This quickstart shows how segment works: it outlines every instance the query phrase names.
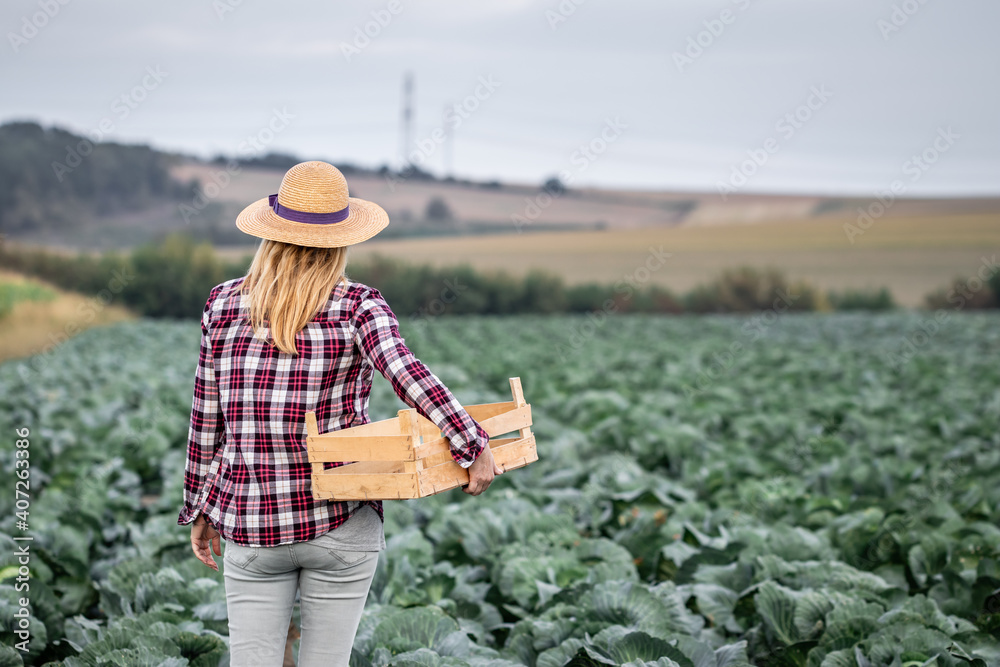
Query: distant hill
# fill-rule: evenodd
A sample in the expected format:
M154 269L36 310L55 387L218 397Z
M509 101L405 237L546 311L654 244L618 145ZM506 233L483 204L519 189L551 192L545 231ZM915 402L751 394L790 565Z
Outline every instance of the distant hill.
M178 158L154 150L147 146L97 142L56 127L46 128L32 122L15 122L0 126L0 232L14 236L43 232L54 232L78 228L90 221L148 209L158 204L177 202L192 197L198 184L178 181L170 173L171 164Z
M538 232L658 229L685 227L726 227L780 222L851 221L858 217L858 209L882 205L875 199L805 195L735 194L724 200L715 192L651 191L571 187L555 194L542 183L533 184L452 182L412 176L402 179L397 173L360 170L347 176L351 195L372 200L386 209L392 223L378 238L504 234L520 235ZM222 230L233 229L233 221L241 209L255 199L277 191L285 169L242 165L210 203L223 211L220 223ZM1000 214L1000 198L900 198L882 210L879 220L934 216ZM181 180L198 179L207 189L218 177L220 165L191 161L177 163L172 172ZM448 220L427 220L427 210L435 199L443 201L452 214ZM229 234L223 244L250 243L236 234Z
M323 159L276 153L246 157L219 156L208 161L185 155L164 153L144 145L98 144L64 130L22 121L0 126L0 232L17 241L58 247L99 249L131 247L177 230L221 246L251 246L254 240L234 227L235 216L249 203L278 189L284 170L303 159ZM554 232L722 227L784 222L843 221L848 224L857 218L859 208L882 207L874 198L738 193L722 198L715 192L617 190L575 187L551 178L544 183L522 184L443 179L418 169L395 171L387 167L369 168L330 160L347 176L351 194L377 202L386 209L392 222L376 242L403 237L509 235ZM1000 214L1000 198L932 199L900 198L882 209L878 219L906 219L914 217Z

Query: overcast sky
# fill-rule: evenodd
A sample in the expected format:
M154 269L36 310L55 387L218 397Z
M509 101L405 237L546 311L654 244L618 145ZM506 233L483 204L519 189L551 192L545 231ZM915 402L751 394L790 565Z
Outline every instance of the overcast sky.
M204 156L248 153L247 136L268 141L261 148L362 165L400 164L402 88L405 71L414 73L415 140L425 148L417 156L432 172L443 173L449 153L456 177L535 182L562 170L575 185L714 190L723 182L742 191L872 194L901 179L911 195L1000 194L1000 3L994 0L496 0L381 0L370 2L229 0L151 3L104 0L5 0L0 7L5 42L0 49L0 121L31 119L124 142L142 142ZM451 151L437 128L452 130ZM444 119L443 110L451 104L465 105ZM910 161L926 151L928 163Z

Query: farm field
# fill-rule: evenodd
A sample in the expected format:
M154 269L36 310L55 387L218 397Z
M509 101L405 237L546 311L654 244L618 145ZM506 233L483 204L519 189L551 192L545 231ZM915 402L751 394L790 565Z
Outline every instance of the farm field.
M509 400L508 378L519 375L533 415L539 461L499 477L479 498L453 491L422 500L385 502L387 549L382 555L352 656L352 666L400 665L737 667L750 664L774 667L981 667L1000 663L1000 365L1000 318L996 313L950 313L931 331L929 313L821 314L737 317L586 316L433 318L417 330L400 329L411 349L467 404ZM85 331L52 351L45 365L19 359L0 364L0 426L6 440L0 520L0 605L4 610L3 643L11 646L19 598L14 536L30 535L30 649L25 664L73 667L98 664L214 667L227 664L224 578L193 558L188 528L175 525L181 498L187 429L200 331L197 322L139 320ZM30 452L29 529L16 527L15 463L19 449ZM392 417L402 404L378 375L370 401L371 420ZM0 647L0 665L21 665L18 651ZM15 428L29 429L26 446L15 447Z
M115 303L105 303L100 299L62 290L33 278L29 279L16 273L0 269L0 362L11 359L47 352L66 339L87 328L127 320L135 319L135 315Z
M391 177L358 173L346 175L351 195L378 202L397 223L406 217L419 218L432 197L440 197L471 230L485 223L512 226L511 215L529 216L540 224L567 228L599 222L611 229L631 229L647 227L751 225L769 221L821 221L832 216L853 216L856 206L868 206L873 199L814 195L734 194L723 200L717 191L699 192L611 189L575 186L565 194L549 199L539 199L542 183L505 183L492 187ZM232 218L244 206L267 193L276 192L285 170L245 166L237 173L232 173L213 201L225 206ZM883 213L886 219L933 215L939 217L977 213L997 215L1000 211L1000 198L911 199L899 199ZM196 179L205 185L219 182L220 165L188 162L174 166L171 175L182 181ZM531 202L542 204L531 214Z
M902 306L922 306L923 296L957 277L972 275L981 264L981 257L1000 251L1000 216L970 216L945 220L938 218L880 220L850 243L843 229L844 220L803 221L744 225L533 234L391 241L358 245L355 255L378 253L419 263L450 264L472 257L477 267L504 269L521 274L532 268L546 268L564 277L567 283L613 282L633 273L649 259L651 245L673 255L658 269L650 273L650 281L683 293L714 278L723 270L739 266L780 267L791 279L805 279L822 289L872 288L888 287Z
M519 276L534 268L549 269L570 284L591 282L614 283L645 265L654 247L672 255L649 275L649 281L682 293L714 279L722 270L747 265L760 268L779 267L793 280L804 279L822 289L873 288L889 287L900 306L921 307L925 295L948 284L954 278L972 276L982 264L983 257L991 258L1000 251L1000 215L971 215L880 220L850 242L843 226L854 219L781 222L744 225L554 232L369 241L352 248L352 256L359 259L376 253L410 263L446 266L468 263L481 270L499 269ZM249 248L230 248L219 251L226 257L239 258L253 251Z

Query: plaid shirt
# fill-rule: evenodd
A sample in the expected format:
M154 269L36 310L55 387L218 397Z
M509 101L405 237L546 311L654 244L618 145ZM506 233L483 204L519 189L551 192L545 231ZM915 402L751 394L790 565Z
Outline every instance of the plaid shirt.
M222 283L211 290L201 321L202 334L188 438L182 509L177 524L186 526L202 512L225 540L248 546L270 546L310 540L343 524L362 504L370 504L384 522L382 501L349 502L313 499L311 492L311 464L307 457L305 412L315 410L320 434L370 422L367 413L374 367L389 380L394 391L406 404L438 426L451 443L453 459L466 469L479 455L490 438L433 373L407 349L398 331L398 321L379 291L358 282L338 283L317 315L296 336L298 355L289 355L256 337L246 319L239 290L244 277ZM325 470L345 463L327 462Z

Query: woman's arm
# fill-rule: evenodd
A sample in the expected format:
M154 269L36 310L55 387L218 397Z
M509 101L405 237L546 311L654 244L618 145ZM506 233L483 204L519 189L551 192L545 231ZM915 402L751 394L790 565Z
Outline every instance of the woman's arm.
M364 296L355 314L355 326L354 339L363 356L390 382L395 393L409 406L436 425L450 442L452 458L463 468L468 468L479 456L489 441L489 435L468 413L447 388L406 346L398 331L398 320L378 290L373 288Z
M209 314L216 295L214 289L204 308L201 325L202 333L197 370L195 375L194 392L188 438L186 464L183 491L183 506L178 519L178 525L186 525L198 516L207 491L203 486L217 452L225 437L225 425L220 403L208 326Z

